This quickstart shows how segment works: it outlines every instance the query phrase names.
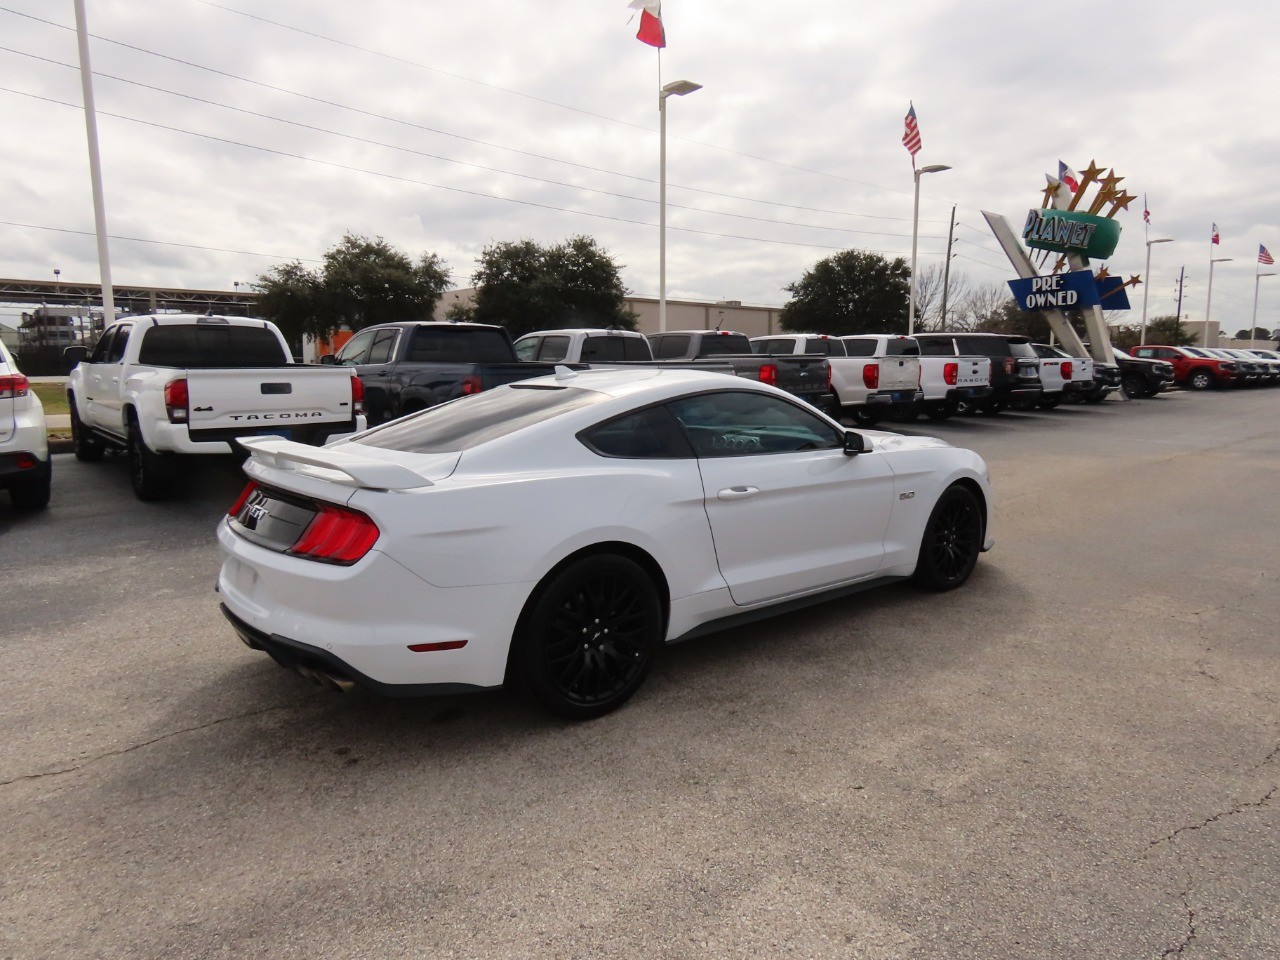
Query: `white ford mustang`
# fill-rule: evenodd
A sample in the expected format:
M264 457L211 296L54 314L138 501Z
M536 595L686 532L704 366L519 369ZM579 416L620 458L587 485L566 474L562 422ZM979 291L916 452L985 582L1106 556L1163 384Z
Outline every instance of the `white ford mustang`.
M991 496L986 465L976 453L933 439L846 430L811 407L768 385L701 371L649 369L571 371L562 367L556 376L524 381L444 404L320 449L270 437L247 439L249 485L218 528L226 558L218 580L224 611L244 642L324 685L346 690L357 684L388 694L450 692L521 682L550 710L576 719L596 716L619 706L637 690L663 644L910 575L929 589L949 589L965 583L989 538Z

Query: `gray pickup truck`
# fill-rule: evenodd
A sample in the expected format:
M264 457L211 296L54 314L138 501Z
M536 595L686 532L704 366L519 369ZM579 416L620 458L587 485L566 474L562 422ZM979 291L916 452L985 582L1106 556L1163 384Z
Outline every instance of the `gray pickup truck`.
M753 353L750 339L743 333L714 330L681 330L648 335L655 361L704 361L731 365L736 375L770 384L790 393L824 410L830 401L830 365L825 355L782 355Z
M460 397L512 382L554 373L556 363L518 361L510 336L504 327L494 325L444 322L410 321L375 325L359 331L336 354L320 357L321 363L352 367L364 385L366 415L371 426Z

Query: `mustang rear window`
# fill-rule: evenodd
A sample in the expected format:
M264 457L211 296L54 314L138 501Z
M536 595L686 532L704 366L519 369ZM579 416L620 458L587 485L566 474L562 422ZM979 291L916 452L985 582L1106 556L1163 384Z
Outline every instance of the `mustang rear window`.
M352 441L359 444L411 453L439 453L463 451L519 431L523 428L606 399L608 395L595 391L569 387L548 389L519 389L517 384L458 399L373 429Z

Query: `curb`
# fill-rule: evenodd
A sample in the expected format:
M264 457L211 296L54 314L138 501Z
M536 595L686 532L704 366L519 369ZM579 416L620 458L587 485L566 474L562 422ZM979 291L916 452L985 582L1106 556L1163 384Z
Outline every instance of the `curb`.
M50 454L61 453L68 453L73 452L73 444L71 438L61 437L48 437L48 447Z

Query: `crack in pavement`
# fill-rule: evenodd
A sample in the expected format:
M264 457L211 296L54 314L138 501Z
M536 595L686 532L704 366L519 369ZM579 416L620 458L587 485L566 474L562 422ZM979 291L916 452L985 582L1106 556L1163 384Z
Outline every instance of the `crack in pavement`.
M1152 850L1163 844L1172 842L1182 833L1202 830L1212 824L1218 823L1247 810L1265 807L1280 790L1280 784L1272 786L1259 800L1239 803L1229 809L1204 818L1201 822L1182 826L1163 837L1150 841L1148 851ZM1190 901L1195 882L1191 872L1175 847L1175 854L1178 864L1182 866L1187 878L1187 884L1180 896L1186 915L1187 930L1185 935L1178 945L1165 948L1159 957L1181 956L1196 938L1198 931L1196 923L1196 913ZM1280 753L1280 743L1261 761L1247 772L1253 772L1276 760Z
M276 711L293 709L282 705L277 705L217 719L195 726L172 731L152 739L90 757L72 766L38 773L20 775L0 782L1 787L24 781L34 780L76 772L102 760L123 755L148 746L182 735L199 731L225 723L257 716Z

